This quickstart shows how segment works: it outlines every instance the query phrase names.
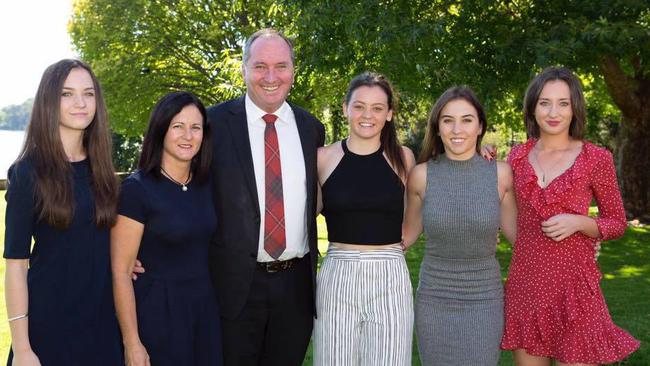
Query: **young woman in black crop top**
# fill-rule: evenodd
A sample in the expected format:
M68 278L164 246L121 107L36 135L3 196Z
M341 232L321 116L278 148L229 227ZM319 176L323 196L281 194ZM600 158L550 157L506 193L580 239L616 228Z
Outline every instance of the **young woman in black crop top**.
M391 85L382 75L366 72L354 78L349 85L343 106L343 112L349 123L349 135L347 139L319 149L318 154L318 173L321 192L319 204L326 219L330 244L329 249L318 276L317 310L318 316L315 327L315 340L314 365L348 364L353 365L411 365L413 313L411 284L401 245L405 179L415 160L410 149L398 145L393 119L394 97Z

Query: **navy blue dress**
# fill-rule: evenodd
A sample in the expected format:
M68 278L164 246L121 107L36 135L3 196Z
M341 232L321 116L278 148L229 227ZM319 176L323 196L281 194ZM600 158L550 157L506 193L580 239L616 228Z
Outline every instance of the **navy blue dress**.
M9 183L6 195L6 223L4 257L8 259L30 259L30 266L27 277L29 298L29 337L32 348L43 366L74 365L104 365L111 366L124 364L119 331L113 305L109 256L109 229L98 229L95 223L95 206L88 160L72 163L75 206L73 220L67 229L56 229L39 220L34 197L34 184L35 170L27 158L9 168ZM12 363L12 356L10 352L8 364ZM31 249L32 237L35 245Z
M134 283L139 336L151 359L152 365L195 366L214 366L222 364L222 343L218 308L208 269L208 245L216 229L216 217L209 184L199 184L192 181L187 186L187 191L182 191L181 187L164 177L158 178L137 171L123 182L120 197L118 213L145 225L138 256L146 270Z

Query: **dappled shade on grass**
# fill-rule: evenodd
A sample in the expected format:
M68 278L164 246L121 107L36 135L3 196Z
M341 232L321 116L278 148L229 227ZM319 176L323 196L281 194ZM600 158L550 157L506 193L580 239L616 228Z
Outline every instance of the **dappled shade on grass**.
M603 276L601 286L607 302L611 316L616 324L626 330L642 342L640 349L621 365L628 366L646 366L650 364L650 227L629 227L622 238L603 243L598 261ZM424 239L422 236L416 244L409 249L406 254L406 260L409 270L414 292L418 285L419 269L424 253ZM501 267L502 276L505 282L512 253L512 247L502 236L497 248L497 258ZM321 215L318 222L319 236L319 247L321 254L325 255L327 247L327 235L325 223ZM502 352L499 366L514 365L511 352ZM420 365L417 349L414 343L413 352L413 365ZM304 365L311 365L311 347L306 358Z
M650 227L632 227L627 229L625 235L620 239L603 243L598 261L603 275L601 286L614 322L641 341L641 348L623 364L627 366L650 366ZM406 258L414 291L417 286L420 265L424 251L423 237L407 251ZM502 275L505 280L512 252L511 246L502 238L497 248L497 257L501 266ZM0 362L6 359L10 344L9 328L6 322L0 321ZM327 248L327 233L325 224L321 215L318 222L320 252L324 255ZM5 208L4 191L0 191L0 250L4 249L4 220ZM4 281L0 281L0 318L6 319L6 310L4 300ZM513 365L510 352L502 352L499 366ZM414 343L413 365L420 365L417 350ZM303 365L311 365L311 347ZM4 260L0 264L0 271L4 272Z

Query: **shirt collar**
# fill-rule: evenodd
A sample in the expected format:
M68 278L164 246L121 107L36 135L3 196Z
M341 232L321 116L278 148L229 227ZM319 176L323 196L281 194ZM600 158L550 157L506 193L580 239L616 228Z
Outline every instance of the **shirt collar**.
M247 93L245 97L245 107L247 116L250 121L262 121L263 123L262 117L267 113L255 104ZM271 114L275 114L278 118L276 122L289 123L290 119L289 115L291 112L291 108L285 100L280 107L274 112Z

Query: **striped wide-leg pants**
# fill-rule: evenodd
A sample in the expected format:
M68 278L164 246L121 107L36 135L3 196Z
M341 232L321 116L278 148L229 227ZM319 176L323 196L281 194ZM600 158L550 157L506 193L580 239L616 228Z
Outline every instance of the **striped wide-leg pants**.
M314 333L314 365L319 366L380 366L387 365L394 366L411 365L413 326L413 303L412 290L407 267L402 250L396 246L385 249L362 251L345 250L330 246L317 277L317 316Z

